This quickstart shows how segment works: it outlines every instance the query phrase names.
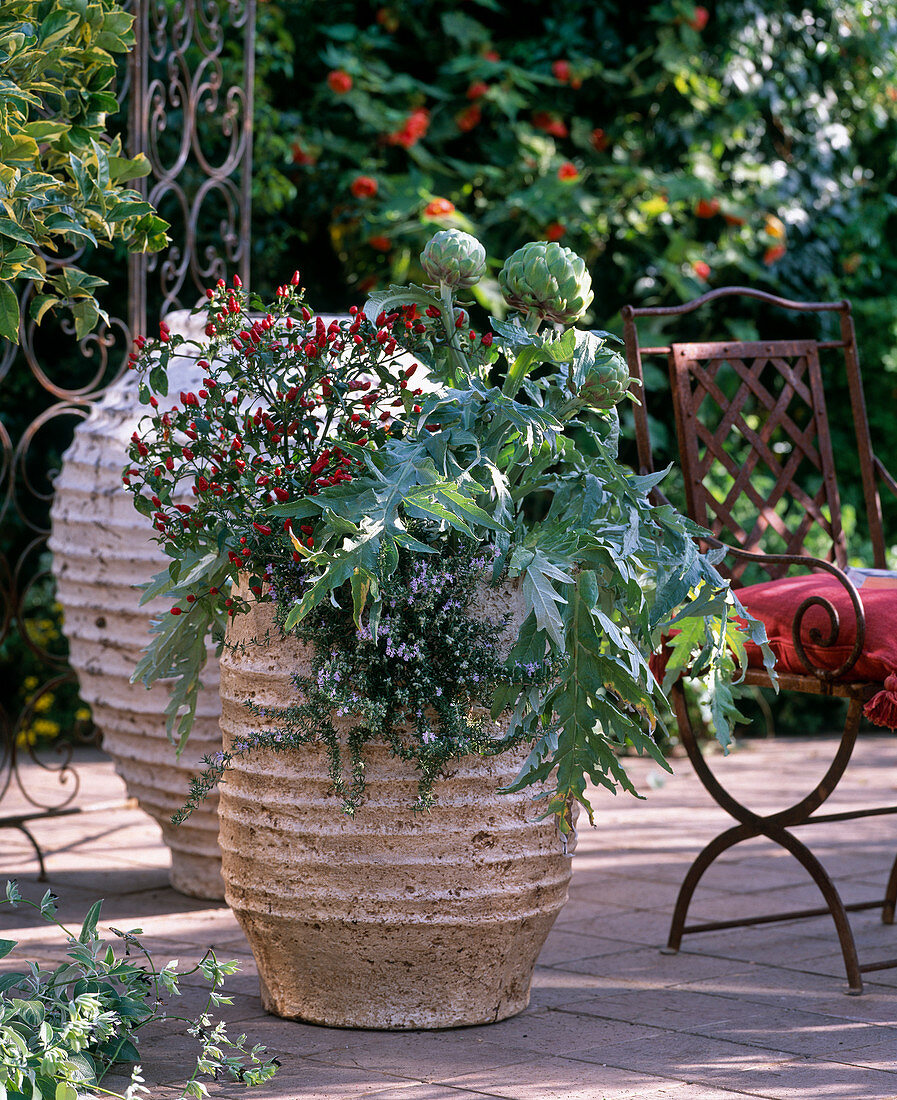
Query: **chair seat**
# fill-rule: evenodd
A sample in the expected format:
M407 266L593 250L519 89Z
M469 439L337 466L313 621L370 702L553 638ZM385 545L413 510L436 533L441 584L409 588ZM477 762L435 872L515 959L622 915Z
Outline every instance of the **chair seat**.
M857 637L856 615L847 589L830 575L817 573L778 579L738 589L737 596L751 614L764 623L782 686L802 691L867 699L865 713L873 723L897 729L897 574L874 570L848 570L848 575L859 590L865 617L865 643L855 663L842 675L831 681L812 675L801 658L794 637L795 620L801 606L809 598L823 601L834 610L838 621L834 625L826 607L816 602L806 608L800 623L799 636L808 661L816 668L835 672L850 656ZM749 665L749 682L763 682L763 660L759 648L749 644L746 648Z

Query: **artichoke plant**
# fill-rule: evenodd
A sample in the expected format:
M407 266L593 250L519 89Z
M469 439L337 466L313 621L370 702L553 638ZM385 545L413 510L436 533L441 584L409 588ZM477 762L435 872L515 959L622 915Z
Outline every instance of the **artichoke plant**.
M353 318L327 324L306 306L296 278L285 284L262 322L239 286L209 288L211 342L196 347L214 384L182 397L178 412L151 413L131 440L124 479L142 513L152 517L174 562L146 590L174 600L137 672L146 681L179 674L169 721L189 733L207 630L249 609L237 586L245 579L256 599L275 598L282 627L305 638L333 637L319 652L327 677L309 679L309 706L328 723L331 706L354 724L347 766L330 753L331 777L349 813L363 796L364 746L376 740L418 766L420 809L430 805L434 783L457 758L474 751L489 756L527 745L530 753L511 790L547 784L544 812L556 814L562 833L571 833L576 802L591 816L587 783L632 789L616 751L632 745L664 764L658 736L670 707L648 661L661 636L674 635L665 675L668 683L699 654L708 674L718 736L725 745L736 713L730 683L747 640L766 647L763 626L750 618L710 557L694 546L694 525L649 495L662 475L638 476L617 461L619 419L613 406L628 391L627 371L610 333L571 327L594 297L584 261L558 243L528 243L505 262L499 281L512 311L482 333L458 292L469 288L483 270L483 249L471 236L450 229L436 234L421 256L431 286L395 286L372 294ZM494 664L462 639L489 640L484 620L464 621L445 661L436 660L447 614L466 616L459 571L466 561L476 582L518 581L523 614L511 652ZM258 732L237 749L341 745L336 729L295 709L275 733ZM178 341L164 329L159 341L141 350L142 398L167 393L165 366ZM187 810L220 780L234 753L216 753L192 789ZM494 737L467 723L475 699L508 725ZM395 725L412 698L421 701L410 724ZM390 586L407 587L407 621L396 613L401 598ZM242 411L220 397L235 390L247 398ZM429 372L429 393L414 382L419 363ZM180 484L195 489L191 507L173 492ZM236 441L222 460L220 436ZM288 342L279 337L285 327L301 334ZM200 418L215 430L197 433Z
M507 259L498 276L503 296L509 305L535 319L536 327L543 319L567 326L581 317L593 299L591 280L584 261L571 250L555 242L530 242L519 249Z
M616 405L625 397L631 381L628 366L620 353L604 351L591 365L577 395L585 404L594 409L609 409Z
M469 289L481 279L486 269L486 254L483 245L472 236L457 229L449 229L435 233L421 254L421 262L426 275L434 282L458 289Z

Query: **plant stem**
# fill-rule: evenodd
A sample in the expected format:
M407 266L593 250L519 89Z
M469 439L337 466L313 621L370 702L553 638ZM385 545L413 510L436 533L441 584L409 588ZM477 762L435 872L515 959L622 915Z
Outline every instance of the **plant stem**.
M454 324L454 304L451 287L445 283L440 283L440 296L443 306L443 323L451 350L460 375L463 379L467 374L467 363L457 341L457 331Z
M524 326L529 334L536 335L543 320L537 313L534 312L530 313L525 313L525 319Z

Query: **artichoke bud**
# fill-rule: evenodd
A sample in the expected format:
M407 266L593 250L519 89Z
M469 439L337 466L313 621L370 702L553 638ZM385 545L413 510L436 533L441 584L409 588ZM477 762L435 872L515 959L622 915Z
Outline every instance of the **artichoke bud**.
M555 242L529 242L507 259L498 276L503 296L510 306L524 313L534 313L544 320L566 325L571 324L583 315L593 298L590 277L583 260L571 250Z
M460 289L467 289L473 286L482 278L486 268L486 256L484 247L473 236L456 229L448 229L436 233L427 244L420 256L421 264L428 278L437 283Z
M622 356L614 352L604 352L590 367L576 397L591 407L597 409L609 409L618 404L625 396L629 388L630 378L628 367Z

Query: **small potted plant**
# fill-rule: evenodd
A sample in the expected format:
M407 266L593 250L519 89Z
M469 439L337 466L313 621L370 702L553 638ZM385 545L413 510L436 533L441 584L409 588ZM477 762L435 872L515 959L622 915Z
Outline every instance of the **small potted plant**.
M304 302L297 272L269 307L222 283L208 290L206 344L196 348L205 381L163 412L157 407L176 340L165 331L136 357L143 400L154 409L132 440L125 480L140 510L151 517L172 564L146 591L173 600L137 673L143 679L179 676L168 720L183 744L211 628L225 637L221 677L225 744L195 784L186 811L221 779L221 838L227 895L256 953L266 1005L279 1014L346 1026L433 1027L500 1019L524 1008L537 953L565 897L576 806L592 817L586 784L632 790L617 751L631 746L665 765L658 743L669 706L647 663L661 634L675 630L668 672L699 658L709 672L718 726L724 736L732 706L728 687L744 637L764 640L695 540L694 524L648 497L662 475L638 476L617 460L618 403L629 395L629 374L610 334L572 328L591 303L590 279L580 258L556 243L529 243L505 261L498 279L510 313L480 333L462 297L486 272L485 250L467 233L437 232L420 257L430 285L389 288L342 322L323 323Z

